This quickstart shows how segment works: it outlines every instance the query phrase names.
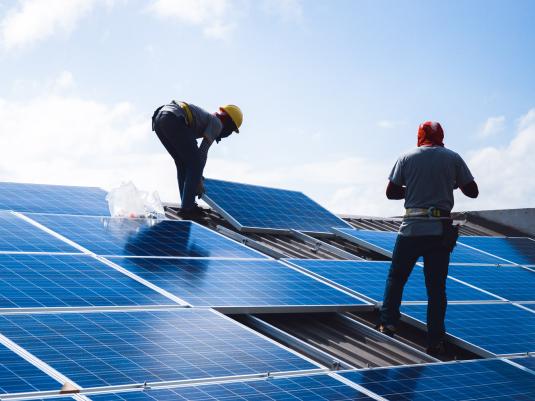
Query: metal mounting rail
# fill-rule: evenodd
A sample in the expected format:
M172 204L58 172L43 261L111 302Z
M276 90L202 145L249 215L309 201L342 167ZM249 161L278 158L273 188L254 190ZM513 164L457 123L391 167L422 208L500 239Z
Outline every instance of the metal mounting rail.
M302 241L307 244L312 245L315 252L319 250L323 250L331 253L341 258L351 260L363 260L363 259L351 253L332 245L313 237L296 230L290 230L293 237Z
M247 246L265 254L276 259L282 259L288 256L256 241L251 239L246 236L229 229L223 226L219 225L215 228L219 233L234 240L238 241Z

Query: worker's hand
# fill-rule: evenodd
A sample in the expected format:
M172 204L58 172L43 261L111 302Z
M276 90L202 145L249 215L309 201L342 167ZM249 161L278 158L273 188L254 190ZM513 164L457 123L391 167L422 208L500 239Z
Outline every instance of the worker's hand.
M204 182L204 178L202 177L198 185L197 189L196 194L200 199L202 196L205 192Z

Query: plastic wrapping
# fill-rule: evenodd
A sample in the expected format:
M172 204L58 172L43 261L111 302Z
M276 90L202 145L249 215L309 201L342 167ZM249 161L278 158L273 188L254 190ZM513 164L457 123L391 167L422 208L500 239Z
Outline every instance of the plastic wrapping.
M164 218L165 216L163 205L157 192L155 191L151 193L140 190L130 181L119 186L111 190L106 197L108 204L111 216L116 217L124 217L137 218L141 217L160 218Z

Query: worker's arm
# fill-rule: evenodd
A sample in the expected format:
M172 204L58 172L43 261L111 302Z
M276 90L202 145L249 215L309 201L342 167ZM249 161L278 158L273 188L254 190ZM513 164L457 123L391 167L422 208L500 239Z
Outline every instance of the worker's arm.
M471 198L477 198L479 193L478 187L476 182L473 180L467 184L461 187L460 188L464 195Z
M393 200L404 199L405 197L405 192L406 188L402 186L396 184L391 181L390 180L386 189L386 194L387 198Z

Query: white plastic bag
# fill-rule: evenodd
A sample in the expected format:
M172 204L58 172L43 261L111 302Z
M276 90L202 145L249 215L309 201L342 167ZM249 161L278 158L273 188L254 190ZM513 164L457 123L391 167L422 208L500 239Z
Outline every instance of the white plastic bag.
M130 181L116 188L112 189L106 196L111 216L116 217L131 217L129 218L143 217L164 218L165 216L163 205L156 190L150 194L146 191L141 191Z

